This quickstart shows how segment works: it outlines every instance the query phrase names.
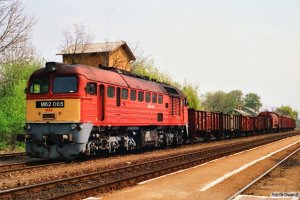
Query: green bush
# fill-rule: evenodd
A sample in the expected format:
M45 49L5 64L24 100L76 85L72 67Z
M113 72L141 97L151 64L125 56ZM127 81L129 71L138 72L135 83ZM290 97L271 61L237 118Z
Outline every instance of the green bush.
M26 87L27 81L31 73L35 70L41 66L41 62L33 62L25 64L21 64L17 62L2 66L1 67L1 74L4 74L0 80L0 135L2 143L2 147L5 147L5 144L8 145L13 149L19 146L16 142L16 135L23 132L23 128L25 120L26 102L24 90Z
M7 143L3 142L0 142L0 151L5 150L9 148L9 144L8 146Z

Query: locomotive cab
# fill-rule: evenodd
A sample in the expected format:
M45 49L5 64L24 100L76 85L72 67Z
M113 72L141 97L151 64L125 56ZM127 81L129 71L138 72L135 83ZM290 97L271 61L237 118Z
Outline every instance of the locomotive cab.
M26 132L24 139L25 139L25 146L27 154L32 157L37 157L49 159L64 158L71 159L78 156L78 152L85 152L89 134L85 134L91 131L92 127L92 123L86 123L81 121L81 103L82 93L85 93L85 84L81 75L72 73L57 73L57 66L52 63L51 64L47 63L45 68L39 70L30 77L26 91L26 124L24 128Z

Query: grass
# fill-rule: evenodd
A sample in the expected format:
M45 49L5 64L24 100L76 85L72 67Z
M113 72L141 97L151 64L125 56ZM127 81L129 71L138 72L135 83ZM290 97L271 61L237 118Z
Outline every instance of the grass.
M5 144L7 143L1 142L0 143L0 151L1 151L5 150L9 148L9 145Z
M5 142L0 142L0 151L3 152L24 152L25 150L24 143L22 143L18 142L14 148L13 146L8 144Z

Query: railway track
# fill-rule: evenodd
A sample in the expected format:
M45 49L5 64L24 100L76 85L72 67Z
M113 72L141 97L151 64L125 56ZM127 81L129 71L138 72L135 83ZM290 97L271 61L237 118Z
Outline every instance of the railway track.
M2 166L0 163L0 175L7 173L13 172L15 171L28 170L32 169L58 165L65 164L65 162L58 162L58 163L54 161L53 162L49 161L38 160L35 160L31 161L22 162L3 164ZM27 156L25 152L20 152L20 153L0 154L0 159L3 158L10 158L23 157ZM100 157L96 157L91 155L88 159L97 159ZM77 159L79 160L75 160L75 162L80 162L83 160ZM210 142L218 142L214 140ZM194 143L194 145L195 145L200 143ZM232 138L235 139L239 139L237 138ZM111 157L113 156L115 155L111 155Z
M15 188L3 191L0 192L0 199L78 199L114 189L118 189L132 185L146 180L201 164L212 160L239 152L279 140L291 136L298 135L300 132L292 132L281 135L277 135L255 141L247 142L241 142L237 144L226 145L215 148L204 149L194 152L151 161L138 164L134 164L122 167L96 172L74 177L47 182L38 184Z
M19 153L14 153L0 154L0 158L1 160L4 159L12 158L21 157L25 157L28 155L24 152L17 152Z
M265 172L260 176L251 182L241 189L236 193L230 197L229 196L228 200L232 200L239 195L240 195L252 186L265 177L271 172L284 162L288 159L295 154L300 151L300 148L298 148L298 149L294 151L287 156L283 159L268 170Z
M34 169L41 168L49 166L52 166L65 164L65 162L59 162L49 161L51 162L41 160L41 161L22 162L16 163L11 163L3 165L0 165L0 175L7 173L14 172L14 171L29 170Z

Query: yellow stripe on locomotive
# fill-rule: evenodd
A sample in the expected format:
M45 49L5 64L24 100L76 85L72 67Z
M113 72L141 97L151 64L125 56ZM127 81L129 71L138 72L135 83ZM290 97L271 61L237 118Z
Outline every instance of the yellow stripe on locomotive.
M80 122L80 114L81 108L80 99L56 99L58 100L50 99L36 99L32 100L27 100L26 104L26 122L29 123L50 122L54 122L58 123L63 122Z

